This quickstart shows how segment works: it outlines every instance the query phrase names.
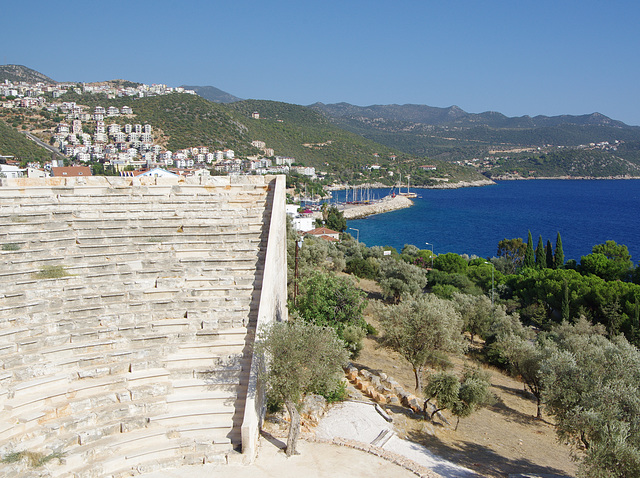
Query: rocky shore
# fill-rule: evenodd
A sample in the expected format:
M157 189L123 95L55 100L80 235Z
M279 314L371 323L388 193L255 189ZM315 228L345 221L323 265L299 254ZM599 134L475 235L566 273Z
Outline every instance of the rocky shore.
M454 189L470 187L480 187L484 186L495 185L494 181L490 179L481 179L483 180L469 181L463 181L455 182L451 183L443 181L435 185L429 186L417 186L416 189Z

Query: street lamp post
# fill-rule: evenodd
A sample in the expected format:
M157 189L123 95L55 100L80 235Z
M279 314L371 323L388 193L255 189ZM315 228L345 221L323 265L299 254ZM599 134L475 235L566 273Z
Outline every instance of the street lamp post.
M357 242L359 245L359 229L355 228L350 228L348 229L357 231Z
M494 275L495 267L493 263L485 261L485 264L488 264L492 266L492 282L491 299L492 309L494 305Z
M431 269L433 269L433 259L434 253L433 244L432 244L428 242L424 243L428 246L431 246Z
M296 241L295 255L295 259L294 282L294 306L297 306L298 284L298 267L299 251L302 246L303 242L302 238Z

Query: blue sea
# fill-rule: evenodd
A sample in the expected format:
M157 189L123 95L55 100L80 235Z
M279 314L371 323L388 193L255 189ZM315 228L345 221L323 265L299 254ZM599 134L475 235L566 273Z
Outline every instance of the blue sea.
M501 181L492 186L446 190L424 189L412 189L419 195L411 208L348 221L348 232L357 237L369 246L392 246L399 250L406 244L412 244L421 249L432 249L424 243L431 243L436 254L450 252L488 257L496 256L498 242L503 239L521 237L526 242L528 231L532 233L535 248L540 234L545 245L548 239L555 246L557 231L561 234L565 258L580 261L581 256L589 254L593 246L611 240L627 246L635 264L640 260L640 180L530 180L526 181ZM390 193L389 189L372 190L372 197L382 197ZM338 191L333 194L336 201L344 201L345 191Z

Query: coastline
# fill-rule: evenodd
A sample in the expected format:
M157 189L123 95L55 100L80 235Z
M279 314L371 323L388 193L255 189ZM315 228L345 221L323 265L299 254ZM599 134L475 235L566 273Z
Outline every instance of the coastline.
M396 210L407 208L413 205L413 201L405 196L398 195L392 198L388 196L375 203L369 204L354 204L338 205L338 210L342 212L346 220L358 219L373 215L379 214ZM320 219L322 216L321 212L314 212L312 216L316 219Z
M445 180L443 180L437 184L427 186L423 185L412 185L410 189L455 189L469 187L480 187L484 186L495 185L495 181L491 179L487 178L486 179L471 181L462 181L450 183ZM381 189L392 188L391 186L380 183L363 183L355 187L365 187ZM343 185L335 185L324 187L328 191L335 191L352 189L353 186ZM406 186L402 186L403 189Z
M513 181L544 180L583 180L587 181L598 180L639 180L640 176L630 176L626 175L618 176L605 176L601 177L589 176L557 176L547 177L543 176L537 177L524 177L509 175L504 176L496 176L491 179L495 181Z
M411 189L454 189L472 187L480 187L496 185L496 181L518 181L541 180L586 180L591 181L596 180L640 180L640 177L630 176L619 176L599 177L581 176L583 177L569 176L543 177L527 177L502 176L489 179L473 181L464 181L453 183L443 182L439 184L430 186L415 186ZM397 194L394 198L388 196L375 203L369 204L356 204L338 205L338 209L343 213L344 217L348 220L365 218L369 216L393 211L410 207L413 205L413 201L407 197ZM350 189L345 185L335 185L326 189L330 190L339 190ZM316 220L321 218L321 212L316 212L312 215ZM370 184L369 187L379 187L383 188L388 186L379 184Z

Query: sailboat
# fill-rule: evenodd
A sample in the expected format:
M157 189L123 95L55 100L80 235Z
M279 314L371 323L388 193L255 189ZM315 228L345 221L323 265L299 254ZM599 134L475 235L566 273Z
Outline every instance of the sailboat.
M399 195L409 198L416 198L417 194L413 192L410 192L410 175L407 175L407 191L402 193L401 186L399 186Z

